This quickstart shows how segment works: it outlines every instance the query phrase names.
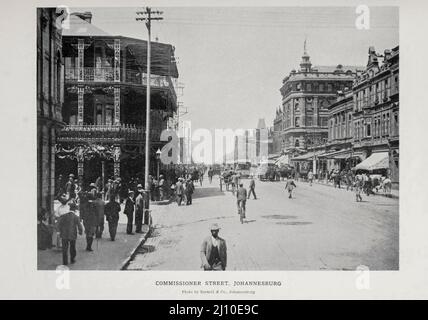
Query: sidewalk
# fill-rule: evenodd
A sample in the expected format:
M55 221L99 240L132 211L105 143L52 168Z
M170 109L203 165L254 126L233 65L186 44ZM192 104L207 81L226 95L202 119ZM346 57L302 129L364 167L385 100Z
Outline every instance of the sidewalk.
M392 189L390 194L386 194L382 192L376 193L374 193L374 195L387 197L395 199L398 199L399 197L399 190ZM327 186L334 187L334 184L331 182L324 182L324 180L314 180L314 183ZM342 188L340 189L345 189L346 191L346 186L344 185L340 187ZM302 181L307 183L309 183L306 181Z
M120 214L120 218L115 241L111 241L108 230L108 223L106 222L104 226L104 231L101 239L95 239L92 246L93 252L86 252L86 241L85 234L79 235L76 244L76 262L67 266L72 270L120 270L127 261L129 257L147 236L149 229L148 225L143 225L143 233L130 235L126 234L126 222L127 218L123 213L123 206ZM62 265L62 251L54 247L52 249L40 250L37 251L37 262L38 270L54 270L60 265Z

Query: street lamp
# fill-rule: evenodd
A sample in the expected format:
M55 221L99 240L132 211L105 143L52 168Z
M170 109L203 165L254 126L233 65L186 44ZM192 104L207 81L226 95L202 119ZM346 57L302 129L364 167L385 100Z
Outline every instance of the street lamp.
M159 173L160 161L161 151L158 147L158 150L156 151L157 167L157 179L159 182Z

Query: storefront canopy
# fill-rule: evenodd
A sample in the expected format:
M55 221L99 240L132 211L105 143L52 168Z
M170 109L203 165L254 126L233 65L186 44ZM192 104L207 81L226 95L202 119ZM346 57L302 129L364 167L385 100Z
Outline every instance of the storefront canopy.
M283 155L276 159L275 162L276 165L288 165L289 163L289 155L287 154L285 155Z
M389 167L389 157L388 152L377 152L379 153L374 153L355 167L355 170L364 170L371 171L381 169L388 169Z

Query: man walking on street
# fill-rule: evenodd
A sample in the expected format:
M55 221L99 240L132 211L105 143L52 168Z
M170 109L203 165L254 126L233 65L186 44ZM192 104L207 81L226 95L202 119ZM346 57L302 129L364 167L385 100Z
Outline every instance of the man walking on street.
M192 196L195 188L192 180L190 179L189 179L186 184L185 192L186 198L186 205L191 205L192 203Z
M292 197L292 192L293 190L296 186L294 180L290 177L288 177L285 188L288 191L290 200Z
M210 228L211 235L204 239L201 246L200 256L202 263L202 268L204 268L204 271L225 271L227 263L227 250L226 241L218 236L219 231L220 227L216 224L212 224Z
M250 184L249 185L249 189L248 198L249 200L252 193L255 201L257 198L255 192L255 181L254 176L251 176Z
M65 186L65 190L67 194L69 200L71 199L75 199L76 197L76 187L74 181L74 174L70 174L69 176L69 180L66 184Z
M176 185L176 189L177 203L180 207L183 200L184 189L182 181L183 181L182 178L179 178L177 183Z
M135 213L135 217L136 233L142 233L142 227L144 211L144 198L143 194L144 190L141 184L140 183L137 187L138 193L137 197L135 201L135 209L136 207Z
M314 176L312 171L309 171L308 174L308 181L310 186L312 186Z
M119 202L118 203L116 198L111 198L111 200L106 204L105 209L106 220L108 221L109 231L111 241L115 241L115 237L116 235L119 218L119 213L121 209Z
M237 201L238 213L240 216L240 221L242 225L244 223L246 207L247 191L243 186L242 182L239 186L239 187L236 194L237 196Z
M59 220L59 224L60 236L62 240L63 265L68 265L68 249L70 252L70 262L73 263L75 262L76 252L76 248L77 230L79 233L79 235L82 235L83 229L78 217L75 213L77 206L75 202L69 202L69 208L70 208L69 212L61 216Z
M124 213L127 217L128 221L127 222L127 234L133 234L132 229L133 231L133 222L135 206L134 199L134 193L131 189L128 193L128 197L126 200L125 204Z
M98 225L97 216L95 205L93 200L87 200L86 208L83 215L81 217L83 220L83 225L85 230L87 246L85 251L93 251L92 248L93 239L95 234L97 223ZM86 193L85 197L89 197Z
M104 228L104 218L105 202L100 198L102 197L101 193L96 193L96 197L94 201L93 200L93 205L95 210L96 218L96 228L95 232L96 234L96 238L99 239L103 236L102 235ZM110 199L114 199L112 195Z

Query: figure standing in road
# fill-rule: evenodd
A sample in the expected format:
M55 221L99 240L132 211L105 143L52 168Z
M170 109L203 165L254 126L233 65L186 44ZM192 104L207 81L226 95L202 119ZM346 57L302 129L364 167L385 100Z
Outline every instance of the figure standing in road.
M95 232L97 240L98 239L100 239L104 230L104 218L105 202L100 198L102 197L101 193L95 193L95 199L93 202L93 206L95 211L96 217L96 228ZM115 198L112 194L110 199L110 200Z
M247 190L244 188L242 183L240 183L236 193L237 199L237 203L238 213L240 216L240 221L242 225L244 222L246 210L246 204L247 194Z
M206 271L225 271L227 263L227 250L226 241L218 236L219 231L220 227L216 224L212 224L210 228L211 235L204 239L201 246L200 256L202 263L202 268Z
M135 217L136 233L142 233L142 226L144 211L144 199L143 194L144 190L141 184L137 185L138 194L135 201Z
M69 200L70 199L75 199L76 197L76 186L74 182L74 174L70 174L69 176L69 180L65 185L65 190L67 194Z
M77 207L76 203L73 201L69 203L69 212L61 216L59 220L59 226L60 236L62 240L63 265L68 265L68 250L70 250L70 262L73 263L75 262L76 252L76 248L77 230L80 236L83 234L83 229L78 217L75 213Z
M111 199L105 206L105 210L106 220L108 221L109 231L111 241L115 241L115 237L116 235L119 218L119 213L121 209L120 205L116 198L111 198Z
M312 186L314 176L312 171L309 171L308 176L308 181L310 186Z
M287 180L285 188L288 191L289 195L290 200L292 197L292 193L293 189L297 187L294 181L291 177L288 177Z
M357 175L355 179L355 188L356 202L361 202L362 200L361 194L363 187L364 182L361 176L359 175Z
M127 217L128 221L127 222L127 234L133 234L132 229L133 231L133 222L135 205L134 200L134 191L130 190L128 193L128 197L126 200L125 204L124 213Z
M184 180L181 178L179 178L177 183L176 186L175 191L176 189L177 203L180 207L183 200L184 189L182 181Z
M255 180L253 175L251 175L250 180L251 178L249 185L249 189L248 198L249 200L252 193L255 201L257 199L255 191Z
M193 181L190 179L189 178L186 184L185 192L186 196L186 205L191 205L192 203L192 196L194 192L195 187L194 186Z
M210 167L208 171L209 184L210 183L211 185L213 176L213 171L211 167Z

